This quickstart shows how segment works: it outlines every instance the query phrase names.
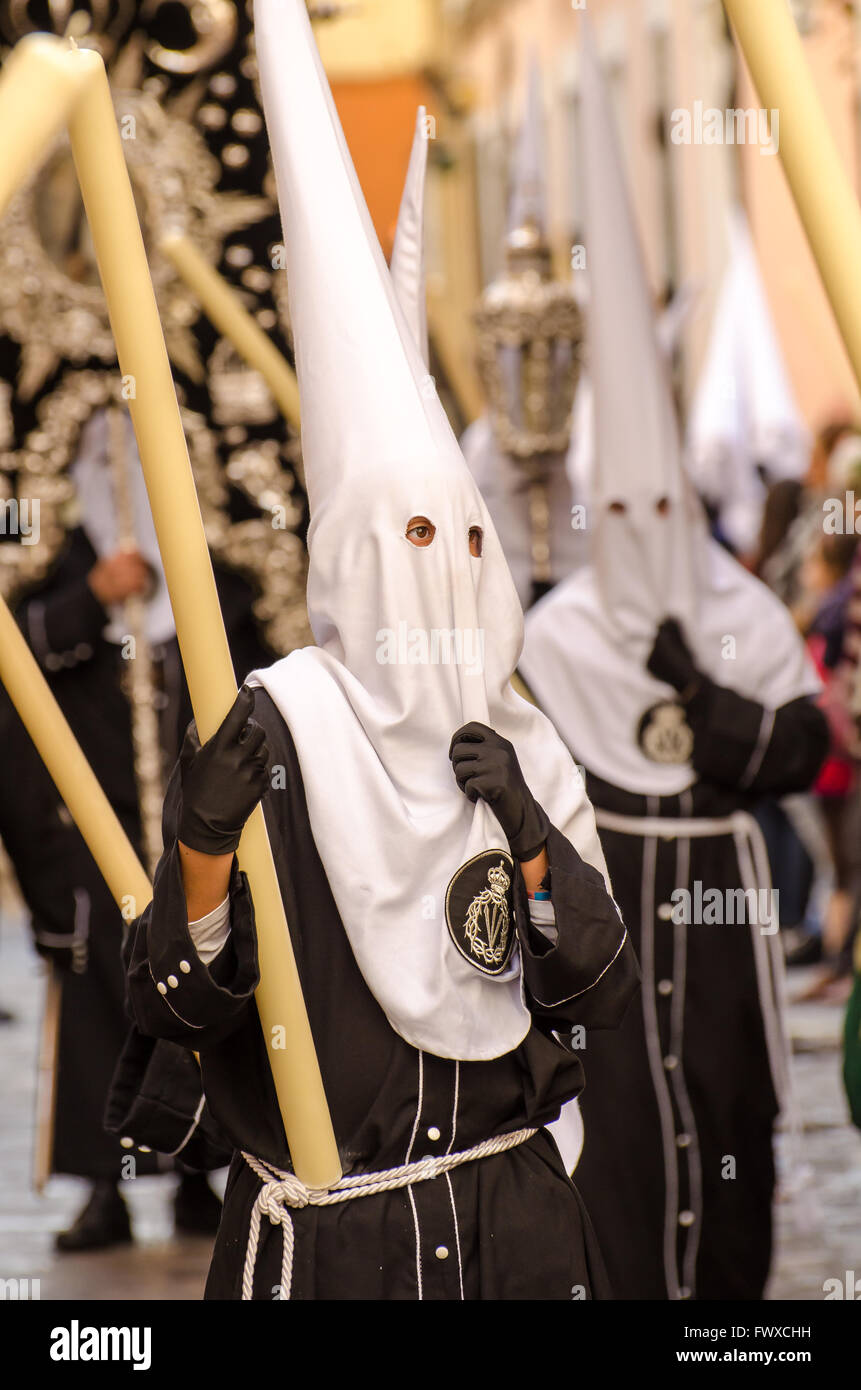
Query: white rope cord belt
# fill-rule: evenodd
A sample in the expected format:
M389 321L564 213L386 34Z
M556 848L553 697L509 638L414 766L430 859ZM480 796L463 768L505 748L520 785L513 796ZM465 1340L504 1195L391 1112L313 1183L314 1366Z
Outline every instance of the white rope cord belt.
M682 838L711 838L716 836L748 832L752 818L748 812L736 811L722 817L698 817L694 818L647 816L630 816L595 808L596 823L601 828L646 838L661 838L667 840Z
M311 1189L301 1182L295 1174L278 1169L245 1152L241 1155L263 1184L252 1209L242 1283L242 1301L252 1301L261 1221L264 1213L273 1226L281 1225L283 1235L281 1281L279 1288L279 1300L289 1300L291 1295L294 1242L293 1226L290 1210L313 1206L328 1206L407 1187L436 1178L461 1165L504 1152L524 1143L537 1133L536 1128L526 1128L487 1140L465 1151L423 1159L377 1173L364 1173L343 1177L330 1189Z

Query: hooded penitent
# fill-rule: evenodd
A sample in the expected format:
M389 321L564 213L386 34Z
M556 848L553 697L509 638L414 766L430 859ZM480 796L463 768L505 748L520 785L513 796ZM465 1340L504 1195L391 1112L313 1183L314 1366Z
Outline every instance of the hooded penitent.
M669 615L679 619L700 671L773 708L819 687L784 605L709 538L704 515L683 470L678 430L665 360L658 343L649 288L609 100L588 24L584 21L581 92L583 177L586 201L586 248L590 274L589 339L596 428L595 479L590 517L591 563L549 594L528 615L521 670L576 757L606 781L641 794L678 794L695 780L685 737L663 741L644 738L651 713L675 702L675 691L651 677L646 668L658 625Z
M422 354L425 365L429 363L425 270L424 209L429 132L426 108L422 105L418 110L414 137L391 256L390 271L398 300Z
M810 437L795 400L778 340L746 217L740 208L735 210L729 226L730 258L718 299L706 360L692 406L687 440L688 464L693 479L702 494L718 509L721 525L731 544L744 554L753 550L757 542L766 490L759 469L769 482L803 478L809 463Z
M410 1043L443 1056L472 1060L501 1056L523 1040L531 1021L522 1000L516 947L489 973L466 960L447 925L453 882L467 862L488 853L487 893L509 892L513 868L500 826L484 802L468 802L456 786L448 754L451 735L468 720L481 720L512 741L533 794L588 861L604 869L592 812L576 769L547 719L513 692L509 683L523 643L520 606L491 521L463 459L397 298L363 199L313 39L304 0L255 0L260 78L282 213L292 323L302 404L302 443L311 508L308 605L317 648L298 651L253 678L271 694L296 742L314 837L359 968L394 1028ZM434 529L432 543L418 548L406 537L409 523L420 516ZM482 558L470 555L470 528L483 531Z

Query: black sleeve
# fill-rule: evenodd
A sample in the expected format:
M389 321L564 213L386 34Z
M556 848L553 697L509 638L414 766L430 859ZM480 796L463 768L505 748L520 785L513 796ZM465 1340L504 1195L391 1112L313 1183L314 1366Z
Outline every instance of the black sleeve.
M36 946L74 950L79 967L86 957L87 931L76 910L75 886L92 867L89 851L61 801L60 796L25 727L4 691L0 686L0 748L3 752L0 780L0 840L8 854L28 911L31 928ZM82 858L91 862L87 868L82 863Z
M69 547L48 582L22 600L17 609L18 621L40 665L49 672L76 666L93 658L109 618L87 583L87 575L97 559L82 531L73 533Z
M550 940L531 923L526 889L521 874L517 874L515 909L527 1003L538 1025L547 1033L564 1032L579 1024L597 1028L618 1028L638 985L639 971L631 942L616 906L599 871L585 862L565 836L551 826L547 842L551 897L555 914L556 941Z
M800 697L774 710L705 679L687 706L687 718L694 735L693 766L702 779L760 795L773 794L781 795L807 789L815 778L827 752L829 739L827 722L822 712L809 697Z
M109 1132L175 1158L180 1155L184 1164L197 1170L209 1170L229 1164L233 1149L221 1133L205 1101L199 1064L188 1049L164 1039L145 1038L132 1026L115 1070L105 1110L104 1127Z
M197 1050L223 1040L245 1021L259 978L254 911L247 880L234 859L229 891L231 900L231 932L224 949L208 967L199 959L189 932L176 833L179 805L179 772L175 768L166 797L163 830L166 849L156 872L152 902L129 930L124 949L127 978L127 1009L138 1030L145 1036L171 1040Z

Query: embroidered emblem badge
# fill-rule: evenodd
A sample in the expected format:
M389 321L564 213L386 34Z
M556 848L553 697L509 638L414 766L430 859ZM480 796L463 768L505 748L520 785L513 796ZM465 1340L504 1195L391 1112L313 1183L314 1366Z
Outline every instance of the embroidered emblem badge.
M689 762L693 752L694 736L686 720L683 706L677 702L665 701L650 707L641 718L637 733L638 743L645 756L656 763L667 764L683 764Z
M500 975L507 966L514 944L512 883L514 867L510 854L501 850L489 850L475 857L460 868L451 880L446 895L446 919L450 935L460 954L481 972L490 975Z

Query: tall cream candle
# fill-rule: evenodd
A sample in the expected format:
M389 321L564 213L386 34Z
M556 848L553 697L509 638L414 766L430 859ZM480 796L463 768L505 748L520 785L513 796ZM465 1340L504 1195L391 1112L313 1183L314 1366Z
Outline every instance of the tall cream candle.
M859 385L861 376L861 208L826 119L787 0L723 0L764 108L779 111L779 156Z
M153 515L200 739L205 740L216 730L235 699L236 684L144 246L103 62L97 53L82 50L69 56L68 62L86 67L91 75L73 110L70 126L72 149L106 298ZM296 1174L310 1187L324 1188L339 1180L341 1167L262 812L259 807L246 825L238 860L247 873L255 905L261 980L255 999Z
M18 43L4 65L0 85L0 139L4 153L0 165L0 216L12 197L44 155L50 142L66 125L72 108L86 81L86 71L68 62L70 46L54 36L34 33Z
M58 59L57 87L65 93L62 112L58 102L48 134L58 126L67 107L72 107L69 125L72 148L100 271L153 514L198 728L203 741L215 731L235 698L236 686L172 379L133 197L102 58L93 51L71 49L62 40L41 36L39 50L52 48ZM296 1173L309 1187L324 1188L339 1180L341 1167L262 813L259 808L247 825L238 854L247 871L256 911L261 981L256 1000L283 1121ZM43 152L25 122L38 106L38 98L24 104L24 117L4 98L0 81L0 140L15 147L14 170L29 169ZM43 66L31 73L45 103L52 105L53 79ZM0 194L12 195L11 181L0 182ZM40 137L46 138L46 124L38 121ZM26 143L26 160L17 147Z
M244 360L263 377L286 420L298 431L300 424L300 410L298 384L295 373L272 341L246 309L239 296L186 236L171 234L162 238L159 244L162 251L197 298L204 311L220 333L230 341Z

